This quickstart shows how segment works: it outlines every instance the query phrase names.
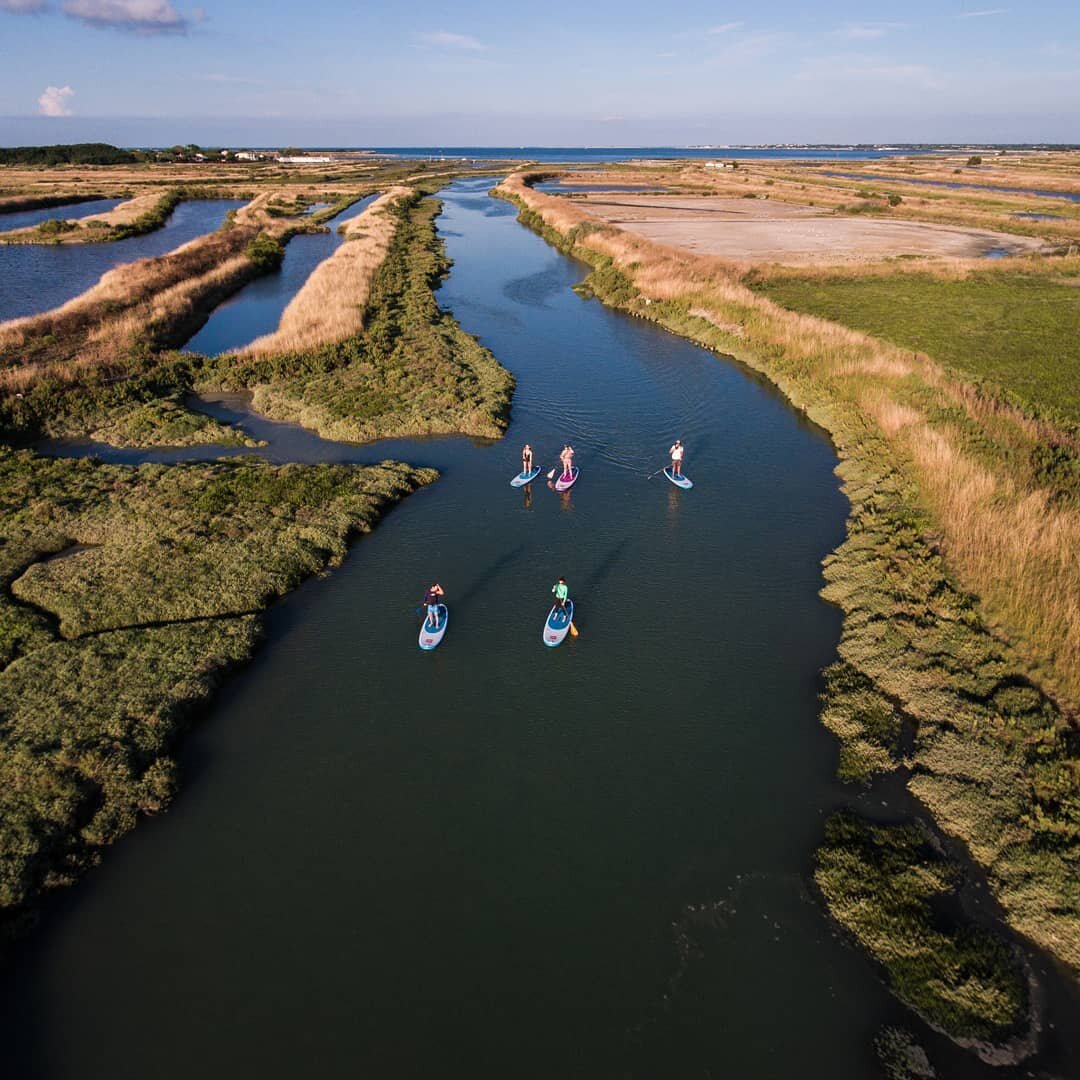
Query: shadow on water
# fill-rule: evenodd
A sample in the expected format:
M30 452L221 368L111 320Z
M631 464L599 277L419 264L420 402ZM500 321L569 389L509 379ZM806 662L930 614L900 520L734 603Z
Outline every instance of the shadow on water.
M393 440L358 448L253 416L239 397L208 399L200 406L266 440L269 460L377 461L389 456L441 468L443 479L397 506L333 575L304 584L266 615L266 645L220 696L183 748L183 791L168 814L143 824L76 888L47 906L41 929L14 952L0 982L0 1051L16 1076L59 1080L320 1075L526 1077L877 1077L871 1040L883 1022L913 1023L862 956L841 942L806 888L824 816L847 798L833 780L837 749L816 717L820 669L835 658L841 617L818 597L821 558L843 539L845 511L827 438L734 364L571 292L583 271L516 223L512 207L484 200L489 178L454 182L443 192L451 272L438 297L518 378L511 430L502 444L461 439ZM538 481L524 497L509 487L524 441L548 464L567 440L578 448L582 477L567 504ZM539 632L559 573L588 605L588 634L545 650ZM415 598L433 577L447 589L453 615L445 643L432 654L416 648ZM687 445L693 492L646 480L676 435ZM992 1073L958 1053L949 1078L982 1078ZM165 460L158 451L125 460Z

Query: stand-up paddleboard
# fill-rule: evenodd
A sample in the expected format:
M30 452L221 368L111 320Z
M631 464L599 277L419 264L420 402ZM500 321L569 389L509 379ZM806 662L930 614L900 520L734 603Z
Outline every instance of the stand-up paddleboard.
M528 472L522 472L515 476L510 482L511 486L516 488L521 487L533 481L541 473L541 466L536 465Z
M567 490L575 484L579 476L579 467L572 467L570 478L566 478L562 473L555 481L554 486L556 491L563 491Z
M429 625L425 609L425 615L419 636L419 647L424 650L433 650L440 644L446 631L448 622L448 610L445 604L437 604L439 617L437 627L433 628Z
M550 647L558 646L564 639L569 631L572 622L574 606L572 600L567 598L565 610L560 610L556 604L549 614L543 633L543 643Z
M663 470L664 475L676 486L682 489L689 490L694 486L692 481L684 476L676 476L669 467Z

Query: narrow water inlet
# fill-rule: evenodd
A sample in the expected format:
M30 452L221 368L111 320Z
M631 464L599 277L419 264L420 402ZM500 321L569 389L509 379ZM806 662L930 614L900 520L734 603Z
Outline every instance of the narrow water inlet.
M375 193L356 202L328 222L329 231L322 233L300 233L287 243L281 267L276 272L254 279L216 308L202 327L183 347L183 351L212 356L240 348L261 336L277 329L282 313L316 267L344 241L337 226L363 212L379 195ZM315 204L309 212L326 206Z

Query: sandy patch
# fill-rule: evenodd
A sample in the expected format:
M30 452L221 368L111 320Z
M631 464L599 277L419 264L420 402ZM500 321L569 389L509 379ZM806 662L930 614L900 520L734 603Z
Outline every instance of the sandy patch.
M856 262L900 255L964 257L980 257L992 251L1017 255L1042 249L1041 240L980 229L872 217L840 216L821 208L762 199L707 197L609 195L600 193L580 200L590 214L653 241L705 254L752 262L777 262L800 265L828 262Z

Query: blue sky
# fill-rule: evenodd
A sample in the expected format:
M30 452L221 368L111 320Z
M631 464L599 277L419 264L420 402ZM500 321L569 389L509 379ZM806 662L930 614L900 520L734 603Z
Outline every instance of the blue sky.
M910 0L891 15L883 6L842 2L706 3L544 2L523 6L470 0L400 4L311 0L307 3L241 4L228 0L145 0L0 0L0 144L99 139L125 144L188 142L217 145L592 144L608 145L799 141L1080 141L1080 4L1056 0L997 7L994 0Z

